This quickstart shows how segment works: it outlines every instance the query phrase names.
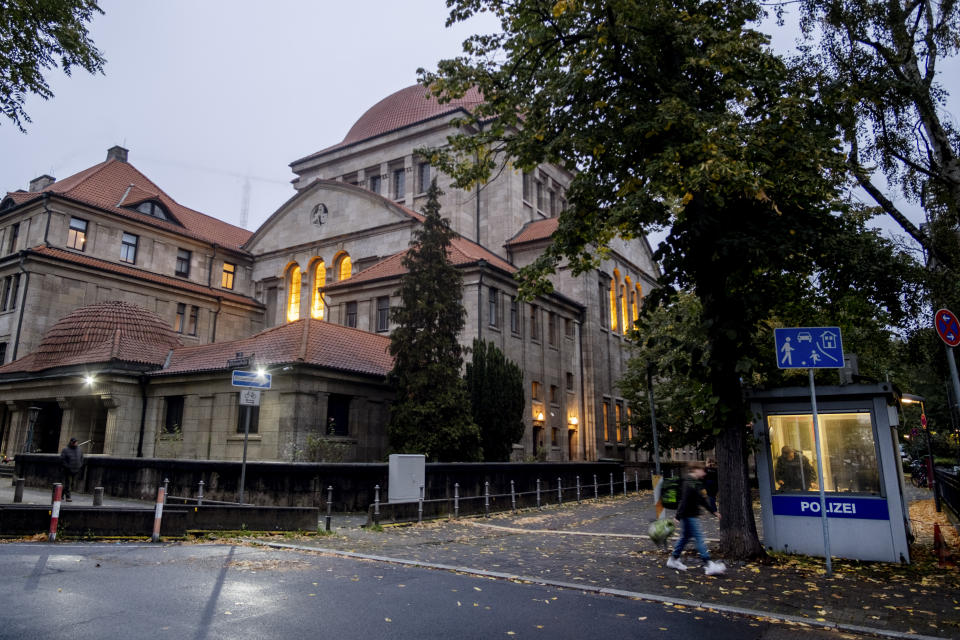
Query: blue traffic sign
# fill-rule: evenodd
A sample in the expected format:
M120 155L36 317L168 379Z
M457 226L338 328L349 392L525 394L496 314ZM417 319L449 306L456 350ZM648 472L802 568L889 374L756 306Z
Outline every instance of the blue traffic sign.
M935 327L942 340L949 346L956 347L960 342L960 323L955 315L950 311L946 309L939 309L935 315Z
M267 373L260 374L254 371L242 371L236 370L232 372L232 386L257 389L271 389L271 374Z
M840 329L836 327L801 327L797 328L775 328L775 341L778 367L782 369L811 368L843 368L844 362Z

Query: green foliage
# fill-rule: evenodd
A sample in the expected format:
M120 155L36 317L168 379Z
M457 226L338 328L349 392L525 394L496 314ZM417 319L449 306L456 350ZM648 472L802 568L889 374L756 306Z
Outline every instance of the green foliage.
M330 438L322 434L314 433L308 433L306 441L306 448L305 455L306 461L315 462L328 462L335 463L342 462L349 451L351 445L347 442Z
M502 351L492 342L475 339L472 348L472 361L467 363L465 382L470 396L473 419L480 429L484 461L509 461L513 443L519 442L523 436L525 428L523 420L525 397L522 371L518 365L505 357Z
M25 131L24 124L31 121L23 107L29 93L47 100L54 95L44 76L44 72L59 67L69 76L74 67L79 67L91 73L101 72L106 61L88 36L87 25L96 13L103 13L95 0L8 0L0 4L0 109L21 131Z
M395 452L424 454L431 461L476 461L481 460L480 431L469 415L469 398L461 373L462 359L458 336L464 325L465 312L461 301L462 281L458 269L448 261L447 251L453 234L447 221L441 218L438 198L441 193L434 181L427 193L428 199L423 211L426 220L413 234L411 247L403 261L407 272L402 278L399 292L402 304L391 312L397 326L391 334L390 352L395 364L387 379L397 392L392 406L389 433L390 448Z

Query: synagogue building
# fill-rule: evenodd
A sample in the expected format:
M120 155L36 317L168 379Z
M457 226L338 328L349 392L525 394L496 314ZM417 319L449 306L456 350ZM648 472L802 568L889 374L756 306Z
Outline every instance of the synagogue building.
M393 364L387 349L404 257L433 178L442 189L441 212L457 234L447 255L462 272L466 323L460 342L468 348L475 337L493 342L523 370L527 396L525 437L514 445L514 459L582 460L631 459L631 410L615 387L630 354L626 334L659 274L647 240L615 241L597 270L575 276L563 267L553 277L554 292L528 303L517 299L514 273L537 258L551 240L572 174L551 164L527 172L508 168L471 192L457 189L415 150L440 146L462 125L454 122L481 99L475 94L441 105L418 84L388 96L362 115L339 143L291 162L293 195L252 233L181 205L131 164L126 148L111 147L105 160L63 180L43 175L0 199L0 448L7 456L22 451L58 452L72 436L87 442L86 454L238 460L242 454L245 424L249 416L248 459L292 461L335 457L344 461L378 461L386 455L391 392L384 379ZM266 370L272 382L254 407L242 407L230 374L236 368Z

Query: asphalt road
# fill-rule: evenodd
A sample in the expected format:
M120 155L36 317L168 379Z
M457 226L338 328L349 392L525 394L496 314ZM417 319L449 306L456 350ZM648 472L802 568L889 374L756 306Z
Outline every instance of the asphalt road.
M473 638L528 637L585 640L593 638L708 638L712 640L796 640L854 638L858 636L770 623L761 620L629 599L363 560L225 545L75 544L14 543L0 545L0 638L4 639L203 638Z

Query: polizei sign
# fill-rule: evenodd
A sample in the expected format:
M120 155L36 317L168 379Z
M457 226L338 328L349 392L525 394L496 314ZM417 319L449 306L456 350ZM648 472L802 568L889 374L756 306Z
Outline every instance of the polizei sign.
M889 520L889 512L887 502L883 498L853 497L833 498L829 496L826 500L826 513L828 518L839 518L885 520ZM773 513L777 515L821 517L821 508L819 498L815 496L773 495L772 499Z

